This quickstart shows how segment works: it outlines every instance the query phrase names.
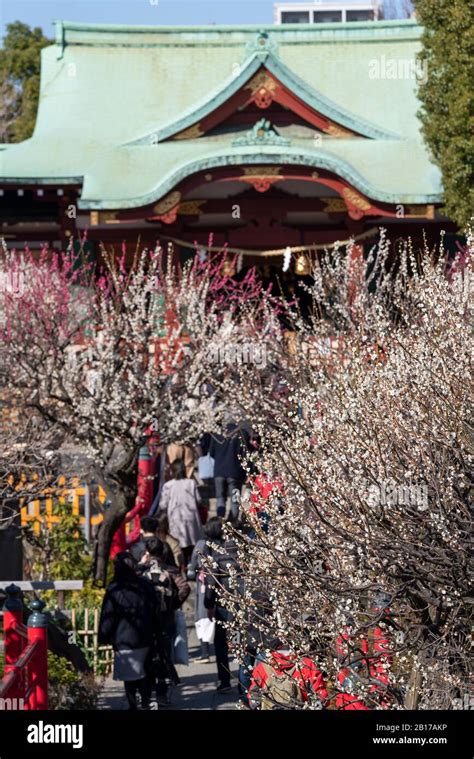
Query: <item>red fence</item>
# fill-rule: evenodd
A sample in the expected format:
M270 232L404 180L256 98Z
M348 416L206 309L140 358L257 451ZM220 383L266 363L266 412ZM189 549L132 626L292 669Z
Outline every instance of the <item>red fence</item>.
M20 590L16 585L10 585L6 590L7 596L3 611L4 647L5 668L3 678L0 682L0 701L4 709L6 703L13 704L12 708L31 710L47 709L48 699L47 630L47 616L41 612L46 604L37 598L29 605L32 610L26 628L22 621L23 615L23 606L19 596Z

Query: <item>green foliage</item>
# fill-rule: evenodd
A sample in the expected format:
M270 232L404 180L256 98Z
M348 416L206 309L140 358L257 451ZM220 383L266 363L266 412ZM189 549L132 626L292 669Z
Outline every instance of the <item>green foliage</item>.
M71 606L77 611L82 611L87 608L89 609L100 608L105 594L105 588L99 588L95 586L92 579L85 580L83 589L79 591L71 591Z
M48 686L49 708L57 710L93 710L97 708L98 697L100 692L100 687L94 679L93 675L76 672L70 663L64 658L48 652Z
M19 21L7 24L7 31L0 54L0 141L7 142L17 142L27 139L32 135L35 125L40 83L40 52L45 46L50 45L52 41L45 37L39 27L33 29Z
M472 82L474 78L474 51L473 47L474 31L474 6L470 0L416 0L417 17L425 28L422 38L423 49L420 58L427 67L427 84L420 84L418 94L422 107L420 114L425 138L434 160L442 172L446 213L463 229L471 217L474 207L473 165L474 161L474 117L472 95Z
M63 579L81 579L85 580L90 577L92 560L87 551L87 545L81 529L79 516L73 514L70 505L66 503L56 502L53 506L53 514L59 517L59 521L49 529L42 522L40 534L36 536L33 526L29 528L26 534L27 541L34 547L34 558L32 566L33 579L40 579L54 580Z
M34 533L34 524L29 527L26 533L26 539L33 548L33 557L31 573L32 579L47 580L71 579L84 581L83 590L68 592L67 608L73 608L77 611L88 609L100 608L106 589L94 587L92 566L93 558L90 554L80 526L79 516L72 514L70 504L58 502L53 505L53 514L59 517L59 521L48 530L42 522L39 536ZM42 592L42 598L51 610L56 604L56 590Z

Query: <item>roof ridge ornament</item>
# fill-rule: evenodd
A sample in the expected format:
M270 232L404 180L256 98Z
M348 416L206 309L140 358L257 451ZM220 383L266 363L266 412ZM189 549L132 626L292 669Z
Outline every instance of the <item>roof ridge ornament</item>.
M289 146L292 140L280 136L273 125L269 120L262 118L256 123L252 129L247 132L245 136L237 139L232 142L232 146L239 147L243 146L266 145Z
M250 55L258 57L260 60L265 61L270 54L276 55L278 45L275 41L265 30L260 29L255 39L248 43L246 47L246 58Z

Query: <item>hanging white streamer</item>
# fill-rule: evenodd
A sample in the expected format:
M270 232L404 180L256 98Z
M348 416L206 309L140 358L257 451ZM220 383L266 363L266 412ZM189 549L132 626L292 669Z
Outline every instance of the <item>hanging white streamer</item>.
M282 271L286 273L289 269L291 263L292 251L290 247L289 246L285 249L284 253L284 257Z

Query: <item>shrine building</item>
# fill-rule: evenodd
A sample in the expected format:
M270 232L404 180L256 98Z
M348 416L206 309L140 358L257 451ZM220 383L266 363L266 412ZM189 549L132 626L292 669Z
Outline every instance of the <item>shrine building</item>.
M420 132L416 91L424 73L416 60L422 29L414 20L276 25L272 26L138 27L56 22L56 42L42 51L41 84L37 122L33 137L19 144L0 145L0 234L11 247L50 245L60 249L87 229L88 245L126 242L130 249L172 241L182 257L197 245L206 245L212 233L212 245L248 254L250 263L262 256L281 256L282 249L310 250L353 237L363 245L374 244L383 225L393 240L410 235L416 240L437 238L441 229L455 231L454 225L440 213L442 188L439 171L430 160Z

